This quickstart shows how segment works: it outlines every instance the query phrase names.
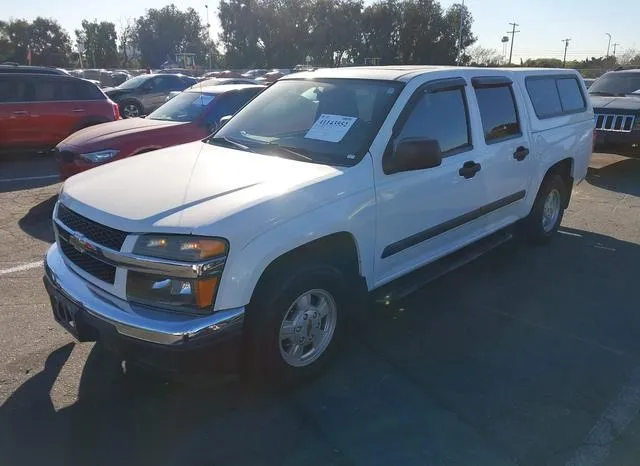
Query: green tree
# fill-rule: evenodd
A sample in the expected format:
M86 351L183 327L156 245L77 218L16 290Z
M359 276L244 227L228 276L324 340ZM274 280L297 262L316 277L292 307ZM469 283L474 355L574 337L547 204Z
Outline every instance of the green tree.
M263 65L274 67L285 67L304 62L305 58L310 52L309 47L310 43L309 36L311 21L311 0L261 0L257 5L257 25L258 44L264 61Z
M149 9L144 16L139 17L135 24L135 41L140 52L142 65L152 67L159 67L167 60L174 61L176 53L191 53L195 54L196 63L204 64L207 60L209 38L206 26L201 23L200 16L193 8L189 8L184 11L179 10L175 5L171 4L160 9Z
M39 17L31 23L25 20L13 20L1 27L0 40L0 50L5 50L6 55L4 60L27 64L27 51L31 50L31 60L33 65L52 66L64 67L68 65L71 52L70 37L55 20ZM8 39L8 45L2 46L3 38Z
M316 0L312 6L310 36L310 54L313 58L315 64L326 66L339 66L343 64L345 59L352 59L357 56L362 44L361 36L362 30L362 15L363 5L362 1L346 0Z
M261 6L255 0L220 0L218 15L222 30L220 34L220 39L226 51L225 59L228 66L233 67L259 67L265 64L263 52L264 44L259 45L260 13ZM266 26L263 20L262 29Z
M364 9L362 19L362 45L359 52L359 61L364 62L368 59L375 59L379 64L384 65L397 63L399 58L399 44L400 30L402 22L402 13L401 6L397 0L386 0L381 2L372 4Z
M77 42L82 45L82 49L84 52L84 63L94 68L112 68L117 67L119 63L117 45L117 37L115 24L108 22L90 22L84 19L81 24L82 28L75 31Z
M490 67L494 67L502 65L504 61L502 55L496 50L487 48L477 45L467 50L471 66Z

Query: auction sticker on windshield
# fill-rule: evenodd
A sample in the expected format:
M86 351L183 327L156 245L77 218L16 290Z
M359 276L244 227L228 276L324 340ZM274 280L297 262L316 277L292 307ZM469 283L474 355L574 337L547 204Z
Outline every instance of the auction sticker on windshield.
M322 114L315 122L313 126L308 131L305 136L305 138L313 139L330 142L338 142L342 140L357 119L356 117L351 117L329 114Z

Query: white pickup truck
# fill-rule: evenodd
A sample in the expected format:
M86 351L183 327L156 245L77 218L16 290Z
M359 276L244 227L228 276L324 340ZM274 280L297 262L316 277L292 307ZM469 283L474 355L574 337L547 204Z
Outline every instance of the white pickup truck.
M584 179L592 150L594 115L579 74L569 70L501 69L400 66L329 69L288 75L256 97L207 140L169 148L97 168L69 179L61 190L53 215L56 242L47 253L45 280L56 320L80 341L100 341L129 358L169 368L209 365L227 368L241 366L259 377L293 379L315 373L334 352L346 322L369 292L405 287L453 268L517 234L540 243L554 236L569 202L572 186Z

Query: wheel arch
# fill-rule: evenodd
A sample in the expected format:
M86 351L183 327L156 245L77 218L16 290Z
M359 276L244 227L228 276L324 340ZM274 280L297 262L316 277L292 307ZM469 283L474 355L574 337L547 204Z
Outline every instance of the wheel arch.
M361 270L360 252L355 238L350 232L340 231L313 240L290 249L274 259L263 269L251 295L252 300L267 283L271 276L286 267L294 267L312 261L322 262L335 266L345 273L347 279L355 284L361 281L362 277Z
M564 208L567 208L569 204L574 181L574 177L573 177L575 161L573 157L567 157L552 165L546 172L541 180L541 184L550 174L556 174L561 177L567 189Z

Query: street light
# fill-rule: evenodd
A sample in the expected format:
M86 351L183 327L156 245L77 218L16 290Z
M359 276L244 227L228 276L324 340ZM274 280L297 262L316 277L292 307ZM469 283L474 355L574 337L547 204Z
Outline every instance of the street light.
M608 43L606 56L607 58L609 57L610 47L612 37L610 33L605 33L606 36L608 36Z

